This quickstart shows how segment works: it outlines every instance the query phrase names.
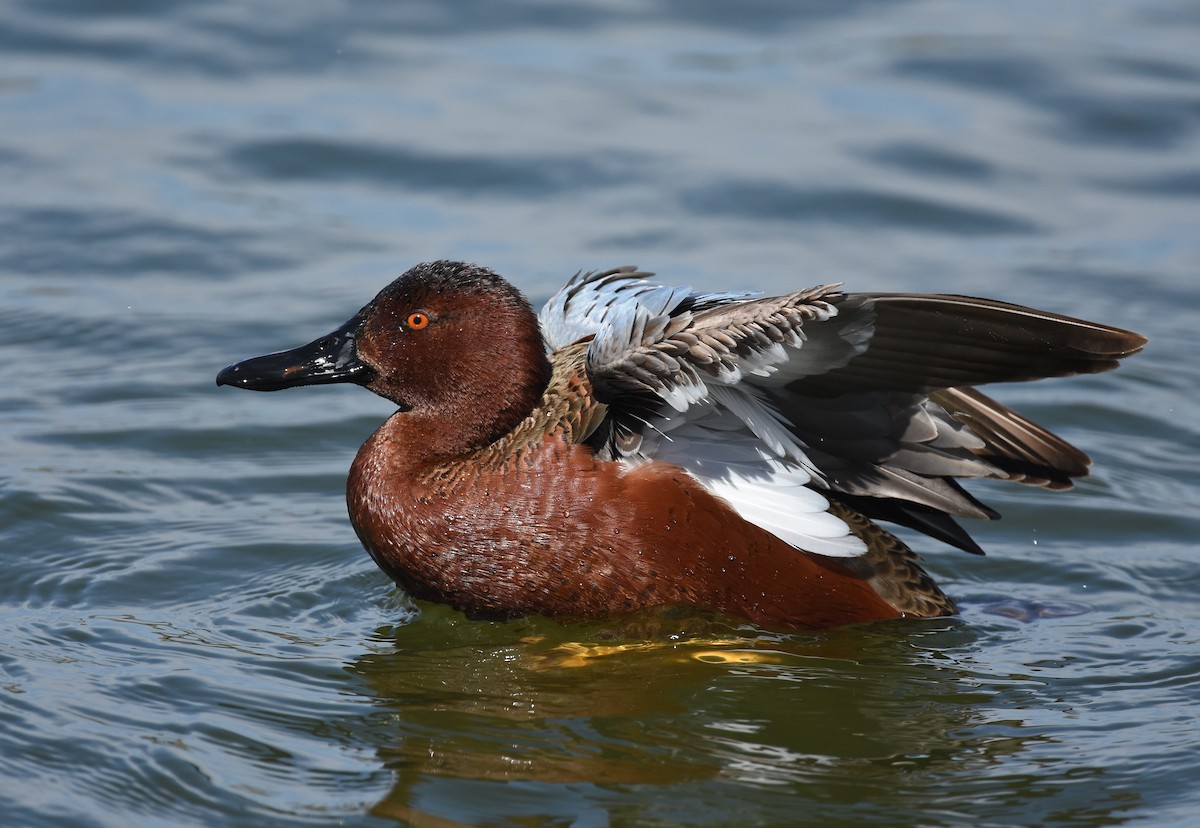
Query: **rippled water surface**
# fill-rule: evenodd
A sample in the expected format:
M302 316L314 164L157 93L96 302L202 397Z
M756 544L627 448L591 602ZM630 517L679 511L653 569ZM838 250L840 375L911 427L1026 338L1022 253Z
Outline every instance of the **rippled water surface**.
M0 412L0 811L5 825L863 825L1194 825L1200 809L1200 578L1197 574L1197 327L1200 320L1200 17L1190 2L865 2L317 3L12 0L0 24ZM931 570L962 603L962 617L801 636L731 628L702 639L640 643L603 626L470 622L443 607L410 605L360 550L341 502L346 470L358 445L390 411L386 403L352 386L255 396L213 386L215 371L233 360L304 342L336 326L404 268L430 258L465 258L496 267L540 303L574 270L634 263L697 288L779 290L844 279L851 289L949 291L994 296L1137 329L1152 345L1114 374L1002 389L997 393L1091 453L1097 472L1070 493L976 486L1006 520L973 529L990 554L983 560L923 542Z

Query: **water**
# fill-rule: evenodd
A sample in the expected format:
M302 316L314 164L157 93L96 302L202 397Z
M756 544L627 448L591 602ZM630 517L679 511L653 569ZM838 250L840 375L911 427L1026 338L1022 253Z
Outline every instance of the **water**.
M0 33L0 411L0 803L6 825L855 825L1190 825L1195 824L1200 642L1195 342L1200 283L1200 14L1181 2L845 3L168 3L9 1ZM962 617L803 636L730 629L723 639L652 644L614 639L607 625L469 622L442 607L413 607L375 568L353 538L341 499L348 462L389 406L350 386L257 396L214 387L214 372L233 360L300 343L333 328L412 262L439 257L474 259L507 274L538 303L576 269L635 263L697 288L778 290L843 279L851 289L951 291L996 296L1132 328L1151 336L1151 347L1116 373L996 392L1090 452L1097 472L1068 494L978 486L1006 520L973 528L990 555L982 560L924 543L931 570L963 606Z

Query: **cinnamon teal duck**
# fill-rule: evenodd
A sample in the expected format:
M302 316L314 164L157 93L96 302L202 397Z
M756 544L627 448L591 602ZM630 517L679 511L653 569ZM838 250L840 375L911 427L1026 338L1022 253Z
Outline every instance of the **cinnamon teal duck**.
M217 384L264 391L331 383L359 383L399 407L361 448L349 472L347 498L351 523L374 561L413 597L452 605L474 618L506 618L531 614L568 618L601 618L674 605L697 607L775 629L816 629L889 618L951 615L956 607L924 571L916 555L877 521L903 525L970 552L982 551L955 519L999 516L960 486L960 478L994 478L1062 490L1090 468L1085 453L980 391L976 385L1106 371L1146 344L1136 333L1006 303L954 295L850 293L830 284L769 298L749 293L702 293L661 283L632 267L577 274L536 315L518 290L489 269L460 262L440 261L416 266L391 283L344 325L306 346L240 362L219 372Z

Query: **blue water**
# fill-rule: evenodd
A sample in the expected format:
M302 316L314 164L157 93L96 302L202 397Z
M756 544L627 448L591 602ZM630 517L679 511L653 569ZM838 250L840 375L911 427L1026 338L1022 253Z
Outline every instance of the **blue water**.
M857 2L317 3L10 1L0 19L0 724L0 821L9 826L252 825L914 825L1193 826L1199 811L1200 591L1196 332L1200 302L1200 14L1191 3L1118 0L1041 3ZM1000 389L996 394L1090 452L1096 473L1067 494L987 484L975 488L1005 519L971 529L990 553L983 560L921 541L931 571L963 607L962 617L798 636L743 627L716 639L645 642L616 639L606 625L471 622L442 607L412 604L370 563L345 519L342 488L355 449L389 412L388 404L352 386L255 396L213 386L215 371L237 359L298 344L332 329L411 263L434 258L471 259L498 269L540 304L574 270L633 263L695 288L783 290L839 280L853 290L947 291L995 296L1141 331L1152 345L1113 374Z

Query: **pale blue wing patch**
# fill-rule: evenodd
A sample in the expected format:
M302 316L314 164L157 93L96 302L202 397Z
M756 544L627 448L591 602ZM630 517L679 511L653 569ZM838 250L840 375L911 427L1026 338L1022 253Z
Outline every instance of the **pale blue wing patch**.
M548 347L552 351L589 336L596 336L608 327L631 334L637 307L648 317L671 315L685 302L690 307L705 307L753 297L756 293L699 293L686 286L669 286L651 280L652 273L640 271L635 266L624 266L607 270L576 273L545 305L539 313L539 322Z

